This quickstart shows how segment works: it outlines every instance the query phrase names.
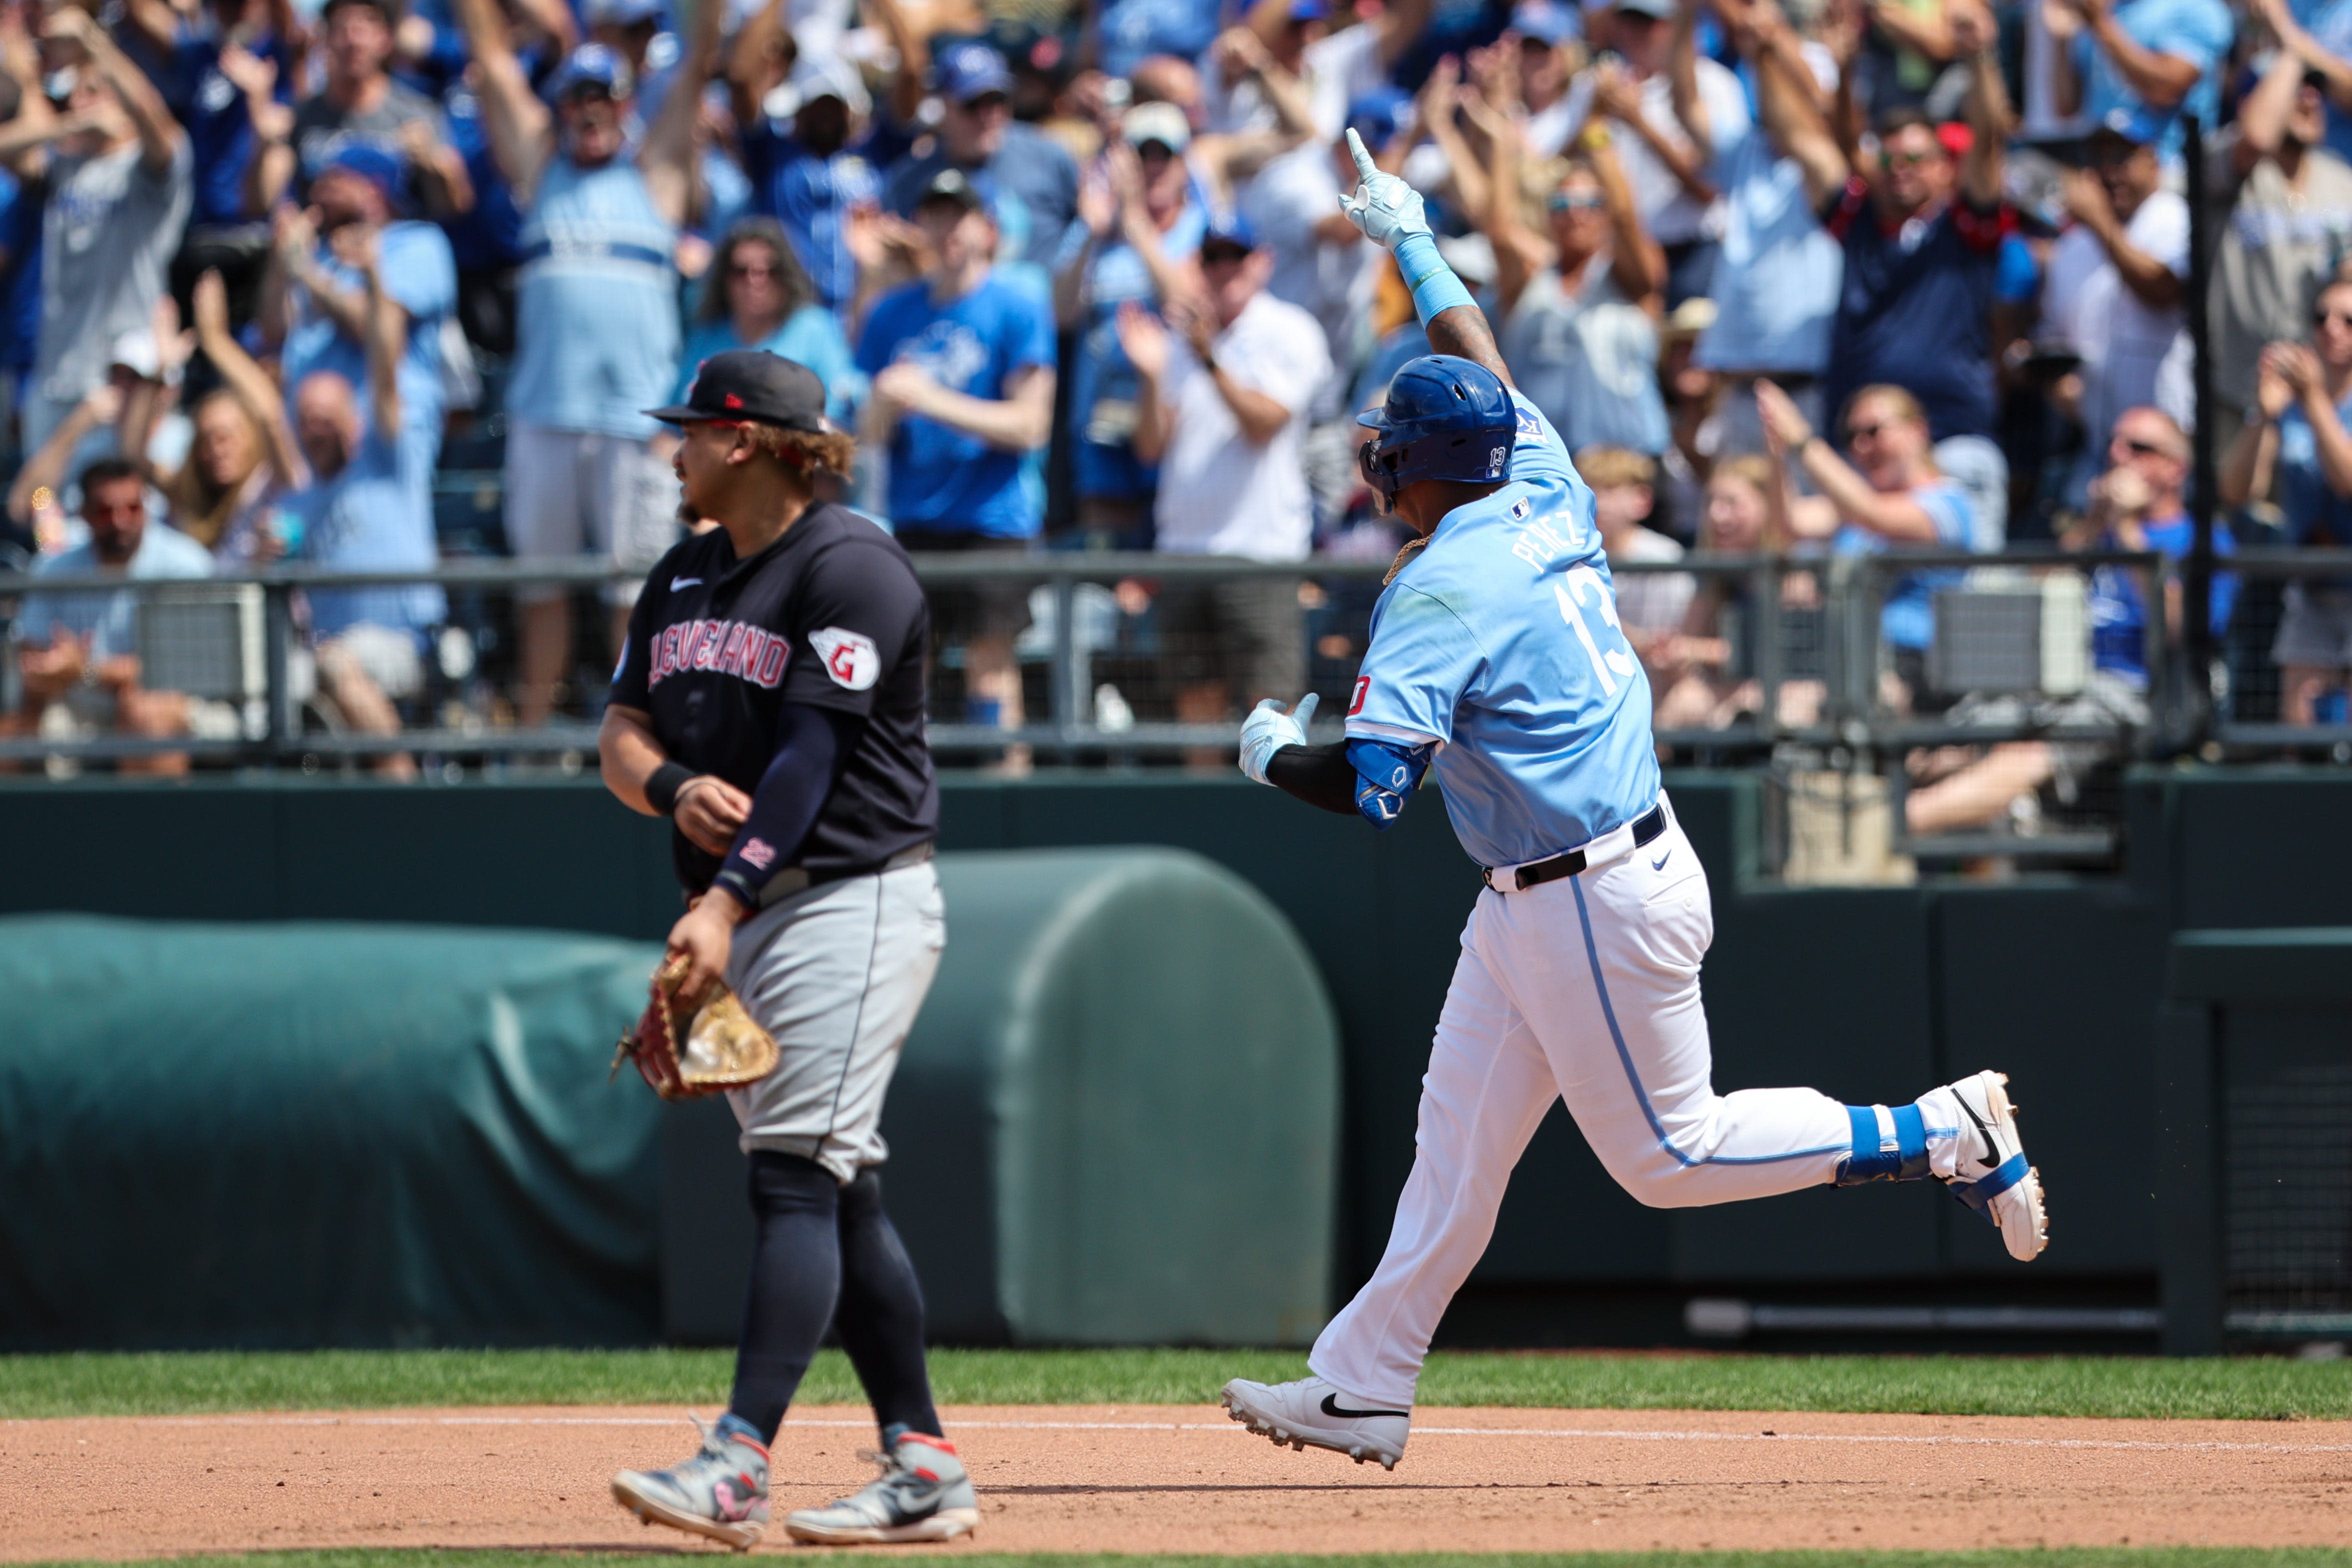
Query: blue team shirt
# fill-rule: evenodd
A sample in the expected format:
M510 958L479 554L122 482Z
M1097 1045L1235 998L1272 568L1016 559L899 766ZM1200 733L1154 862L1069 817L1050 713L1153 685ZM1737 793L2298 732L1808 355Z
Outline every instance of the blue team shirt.
M2146 605L2140 569L2103 566L2094 570L2089 585L2088 603L2094 666L2143 687L2147 680ZM2191 552L2195 527L2185 512L2169 519L2143 525L2147 549L2180 560ZM2217 637L2228 629L2240 582L2233 574L2215 573L2209 602L2211 628ZM2216 556L2235 554L2234 538L2225 519L2214 519L2213 543ZM2103 535L2094 548L2104 551L2123 549L2126 545L2110 531Z
M195 174L190 226L236 225L251 221L245 207L245 179L257 145L245 96L217 68L224 39L207 17L204 30L180 40L173 52L167 79L167 96L174 113L187 130ZM290 105L301 61L280 39L271 37L250 41L248 51L275 62L278 72L271 95L277 102Z
M2072 63L2083 80L2083 111L2087 124L2098 125L2114 110L2145 110L2159 118L2164 127L2158 152L2168 163L2179 159L2184 134L2182 116L2197 113L2210 136L2218 121L2221 66L2231 48L2236 31L2230 9L2221 0L2124 0L2112 10L2116 26L2145 47L2192 62L2201 74L2179 104L2168 110L2158 108L2135 93L2086 29L2074 40Z
M1857 177L1825 205L1821 222L1843 250L1838 303L1822 379L1824 408L1836 411L1863 385L1889 382L1910 391L1922 405L1935 439L1994 433L1995 415L1990 315L2001 238L2014 225L2007 207L1983 213L1957 199L1926 220L1914 219L1890 229L1882 224L1864 182Z
M460 86L450 90L442 100L451 145L464 160L475 194L475 204L467 213L442 220L457 267L462 270L489 270L517 265L522 258L521 235L524 215L497 163L477 94Z
M1946 569L1908 573L1888 582L1882 611L1882 637L1889 645L1902 649L1925 650L1933 637L1933 592L1958 585L1965 573ZM1907 497L1927 513L1936 528L1936 543L1923 548L1949 552L1973 548L1975 511L1965 489L1955 480L1943 478L1910 491ZM1840 554L1899 553L1906 548L1854 524L1845 524L1833 540L1833 550Z
M1050 308L1036 297L992 275L971 293L941 305L931 299L928 283L918 282L887 295L872 308L857 345L856 366L869 377L899 360L917 364L942 385L981 399L1003 400L1007 383L1026 368L1055 366L1055 343ZM896 526L1009 538L1034 537L1043 517L1033 489L1023 482L1024 458L929 418L909 415L898 420L889 447L888 510Z
M751 184L753 207L781 222L824 305L845 313L856 296L857 264L848 246L849 216L855 208L877 203L880 190L879 177L859 151L845 148L826 158L818 156L763 117L742 134L743 170Z
M439 563L430 501L430 465L417 465L412 442L387 443L371 422L358 449L339 474L285 498L278 505L301 521L299 559L306 563L351 572L431 570ZM446 616L446 599L436 584L307 591L313 635L325 641L361 623L420 633Z
M1657 800L1661 783L1651 735L1652 697L1643 668L1618 627L1614 595L1590 489L1576 473L1561 438L1531 403L1513 393L1519 423L1511 455L1511 483L1445 515L1429 543L1381 594L1346 724L1349 738L1440 744L1432 765L1459 840L1475 861L1488 867L1518 865L1563 852L1637 818Z
M381 231L382 269L386 292L408 316L406 348L397 374L404 441L416 448L412 459L428 472L438 458L445 409L442 345L443 324L457 306L457 277L449 242L438 226L420 222L395 222ZM364 417L372 419L365 347L351 337L304 292L297 290L297 309L281 353L289 422L299 384L310 374L324 369L341 374L355 389ZM341 289L363 289L362 275L343 264L323 242L316 258L321 269Z

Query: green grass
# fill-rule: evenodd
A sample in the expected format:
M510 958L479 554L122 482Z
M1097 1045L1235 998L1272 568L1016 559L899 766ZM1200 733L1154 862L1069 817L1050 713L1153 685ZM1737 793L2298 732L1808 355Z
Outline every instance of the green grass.
M946 1557L968 1568L1137 1568L1147 1563L1160 1568L2352 1568L2352 1548L2116 1548L2000 1549L1945 1552L1839 1551L1347 1555L1207 1557L1142 1554L1020 1554L980 1552L950 1548L922 1555ZM644 1568L649 1553L562 1553L498 1550L346 1549L222 1555L163 1560L210 1568ZM845 1568L896 1560L905 1553L845 1553L793 1552L791 1561L813 1568ZM686 1548L676 1554L733 1563L730 1555Z
M2310 1363L2277 1358L2236 1359L1906 1357L1442 1352L1432 1357L1420 1388L1423 1404L1536 1407L1805 1410L1838 1412L2273 1419L2352 1418L2352 1362ZM724 1401L732 1361L725 1351L647 1350L203 1352L0 1356L0 1417L518 1404L642 1404L710 1406ZM1296 1352L1179 1350L935 1351L931 1375L942 1404L1208 1404L1231 1375L1274 1380L1303 1374L1304 1358ZM826 1351L814 1366L801 1395L805 1403L856 1403L862 1398L844 1357Z

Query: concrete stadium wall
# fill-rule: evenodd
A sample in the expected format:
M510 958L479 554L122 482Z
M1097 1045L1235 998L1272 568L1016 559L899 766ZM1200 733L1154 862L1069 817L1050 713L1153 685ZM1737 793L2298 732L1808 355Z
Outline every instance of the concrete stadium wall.
M2054 1206L2053 1251L2028 1272L2005 1258L1990 1229L1927 1184L1804 1193L1734 1209L1645 1211L1615 1189L1557 1109L1519 1167L1493 1246L1446 1330L1451 1340L1531 1343L1659 1339L1684 1298L1715 1289L1871 1300L1938 1281L1938 1300L2076 1300L2152 1305L2158 1255L2152 1141L2155 1023L2172 931L2352 923L2352 773L2182 771L2137 773L2129 789L2131 864L2120 878L1896 889L1781 889L1752 879L1757 783L1738 774L1678 774L1669 787L1713 879L1718 934L1705 973L1721 1088L1808 1082L1850 1101L1896 1100L1981 1065L2011 1069ZM677 910L662 825L625 812L585 779L419 789L319 780L15 785L0 790L0 912L72 910L155 918L408 921L556 928L657 939ZM1066 774L1017 782L952 778L943 787L943 847L962 849L1137 843L1175 844L1225 865L1258 887L1295 923L1323 971L1342 1025L1345 1079L1337 1290L1349 1289L1374 1262L1409 1162L1419 1076L1475 880L1433 799L1382 837L1242 781Z

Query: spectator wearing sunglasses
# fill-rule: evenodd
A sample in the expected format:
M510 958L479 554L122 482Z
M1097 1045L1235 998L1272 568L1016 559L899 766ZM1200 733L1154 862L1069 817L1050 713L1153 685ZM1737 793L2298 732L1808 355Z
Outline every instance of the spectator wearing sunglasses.
M783 226L773 217L742 219L727 233L714 256L711 284L707 287L681 356L673 403L684 403L701 363L715 354L736 350L763 350L803 365L815 374L826 391L828 415L844 422L862 384L837 316L818 299L811 279L796 259Z
M1776 140L1801 166L1826 227L1843 250L1841 290L1821 385L1822 408L1837 409L1866 384L1894 384L1908 391L1922 407L1937 442L1969 436L1990 449L1995 413L1990 324L1994 281L2002 237L2014 221L2001 196L2009 103L1980 16L1965 10L1952 18L1956 39L1970 53L1968 127L1958 159L1931 122L1916 110L1896 110L1877 121L1875 159L1857 169L1809 93L1781 93Z
M2029 740L2003 742L1969 752L1949 747L1915 753L1909 762L1914 783L1905 801L1906 825L1914 835L1949 833L2007 822L2028 823L2042 816L2043 797L2061 809L2081 799L2086 776L2123 761L2123 749L2111 740ZM1953 723L2043 729L2146 726L2151 716L2147 700L2150 574L2147 568L2103 566L2094 570L2088 585L2094 671L2079 693L2057 700L2001 695L1969 696L1947 715ZM2159 552L2177 561L2189 551L2193 531L2183 499L2190 465L2188 438L2169 416L2150 405L2123 411L2106 445L2106 468L2090 485L2084 521L2061 540L2069 550ZM2234 574L2214 575L2210 611L2217 633L2229 625L2238 585ZM2162 623L2177 629L2181 623L2183 586L2176 570L2161 575ZM2216 519L2213 542L2217 554L2234 553L2234 542L2225 521Z
M2073 222L2053 246L2041 301L2045 333L2069 342L2082 356L2081 418L2085 442L2084 467L2076 482L2086 485L2096 471L2116 419L2125 409L2155 404L2158 368L2181 331L2189 253L2189 210L2181 196L2162 188L2156 146L2157 126L2148 117L2118 109L2087 138L2087 167L2068 174L2063 195Z
M2298 547L2339 548L2352 543L2352 282L2335 282L2319 292L2310 342L2274 342L2260 355L2254 416L2226 453L2219 479L2221 500L2232 508L2274 496L2284 514L2291 542ZM2290 582L2272 658L2281 667L2281 717L2290 724L2315 724L2322 700L2345 688L2352 665L2352 581L2326 579Z
M1521 217L1518 137L1505 124L1494 138L1494 167L1481 223L1495 253L1499 347L1522 392L1552 423L1570 450L1612 445L1654 458L1665 449L1670 429L1655 372L1666 263L1662 248L1647 234L1607 132L1588 127L1564 175L1544 199L1544 230L1536 232Z
M1792 539L1827 541L1837 554L1969 550L1977 536L1974 509L1966 488L1938 468L1925 412L1912 394L1894 384L1867 385L1853 396L1843 413L1850 461L1816 433L1786 392L1769 380L1757 383L1758 412L1779 481L1769 499ZM1885 579L1881 638L1893 650L1895 672L1916 699L1925 694L1925 657L1933 631L1932 593L1958 580L1958 571L1927 569ZM1792 480L1801 468L1814 493L1800 496Z

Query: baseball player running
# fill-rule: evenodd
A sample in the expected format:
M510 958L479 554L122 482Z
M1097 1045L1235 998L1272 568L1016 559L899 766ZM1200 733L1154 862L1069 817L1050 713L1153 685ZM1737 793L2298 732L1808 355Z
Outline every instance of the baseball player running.
M824 420L824 386L806 367L761 351L716 354L703 363L685 405L650 412L683 429L675 466L688 507L720 526L677 545L657 564L636 604L599 739L604 779L629 807L674 818L673 862L692 902L668 936L668 953L691 961L682 995L722 976L782 1049L772 1075L730 1096L749 1160L757 1244L729 1409L692 1457L668 1469L615 1475L614 1498L641 1517L747 1549L768 1522L768 1448L829 1321L834 1321L880 1424L882 1476L856 1496L787 1517L793 1539L830 1544L951 1539L977 1525L975 1495L954 1447L944 1440L928 1384L919 1282L881 1202L879 1114L900 1047L933 979L944 941L942 902L931 864L939 797L924 730L925 597L898 542L865 519L812 497L816 469L847 473L854 443Z
M1715 1092L1698 972L1713 930L1707 880L1660 786L1643 670L1621 634L1591 493L1545 416L1515 392L1485 317L1437 253L1418 193L1376 166L1351 135L1361 182L1342 208L1368 237L1391 249L1436 352L1402 367L1360 453L1364 478L1414 532L1378 605L1341 743L1308 745L1309 696L1291 713L1264 702L1241 729L1242 770L1321 808L1390 825L1432 773L1461 843L1486 872L1437 1027L1419 1112L1416 1157L1377 1272L1317 1339L1307 1379L1271 1386L1235 1379L1223 1392L1231 1416L1293 1448L1313 1445L1392 1468L1405 1448L1418 1376L1442 1312L1486 1247L1509 1173L1556 1096L1616 1181L1651 1206L1712 1205L1818 1185L1934 1177L1997 1226L2015 1258L2032 1259L2046 1243L2042 1192L2021 1146L2002 1074L1983 1071L1899 1106L1847 1106L1807 1088Z

